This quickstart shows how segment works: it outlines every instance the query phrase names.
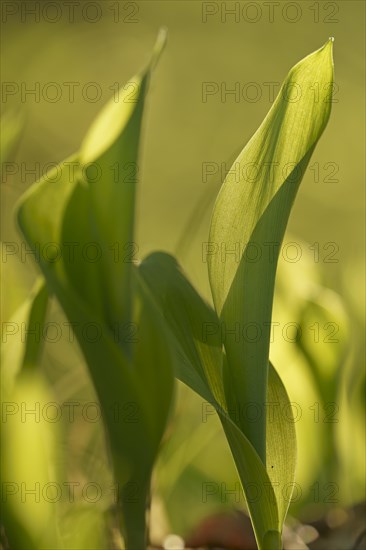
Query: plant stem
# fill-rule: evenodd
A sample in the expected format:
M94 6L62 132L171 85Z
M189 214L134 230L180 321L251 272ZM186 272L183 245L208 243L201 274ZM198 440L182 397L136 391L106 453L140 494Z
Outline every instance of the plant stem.
M263 541L262 545L259 550L282 550L282 538L281 534L277 531L271 530L266 532Z
M126 550L146 550L147 546L147 531L146 516L145 503L137 502L121 502L122 519L122 529L124 537Z

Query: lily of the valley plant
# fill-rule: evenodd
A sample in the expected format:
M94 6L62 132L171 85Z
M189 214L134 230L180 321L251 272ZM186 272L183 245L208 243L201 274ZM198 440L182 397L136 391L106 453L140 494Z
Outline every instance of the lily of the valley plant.
M266 403L279 403L278 410L291 409L286 391L276 370L269 360L271 314L279 246L274 247L274 258L264 254L259 260L251 261L251 242L265 250L265 243L281 243L294 200L306 167L330 116L333 74L331 39L324 46L302 60L290 70L271 109L236 161L242 167L254 166L256 177L246 178L247 170L240 170L242 181L235 181L229 171L216 200L209 235L208 271L214 308L207 304L188 281L174 257L161 251L151 254L139 264L115 261L110 253L103 254L101 261L90 263L76 253L71 263L66 255L57 260L41 257L39 263L42 279L24 311L28 321L44 323L48 296L55 296L72 324L103 411L106 435L115 478L122 488L135 481L140 488L138 501L132 501L120 495L119 508L121 529L127 550L143 550L147 543L146 511L150 497L150 480L171 405L174 375L215 407L230 447L243 488L258 547L263 550L278 550L282 548L281 534L288 507L290 487L294 480L296 457L295 425L281 414L275 414L269 419L263 413L253 422L240 413L249 402L268 414ZM78 162L79 169L71 182L65 162L58 169L63 175L56 183L48 176L31 187L23 196L17 210L17 221L27 242L34 250L51 242L63 247L64 243L76 242L81 245L96 241L104 251L114 242L133 243L136 182L117 180L110 167L115 164L137 163L145 103L152 71L163 46L164 33L159 36L149 67L131 80L137 90L133 102L126 100L130 87L122 88L118 102L111 101L94 122L77 152L69 160ZM216 327L221 323L229 327L253 324L262 328L262 337L255 340L227 338L223 344L219 331L204 332L203 327ZM116 422L109 405L113 403L136 402L142 414L137 424ZM20 529L15 510L7 510L9 539L16 541L25 536L31 547L37 547L31 525L26 534ZM139 343L118 342L113 336L115 324L136 323L139 328ZM35 346L28 345L21 360L21 373L36 371L40 350ZM95 342L86 341L80 328L89 321L102 327L103 338ZM218 243L230 251L240 242L240 261L231 253L224 260L215 251ZM93 162L100 166L102 177L95 181ZM253 484L258 488L259 499L250 498ZM52 548L63 548L56 533ZM319 91L317 97L312 88L315 82ZM292 166L285 176L282 167Z

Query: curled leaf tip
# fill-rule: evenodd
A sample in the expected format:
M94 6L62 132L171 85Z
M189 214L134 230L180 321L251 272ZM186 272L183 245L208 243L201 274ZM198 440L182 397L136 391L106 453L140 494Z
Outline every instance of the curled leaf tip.
M158 32L157 38L153 49L151 63L151 67L154 68L159 59L161 54L165 47L167 40L167 28L165 27L161 27Z

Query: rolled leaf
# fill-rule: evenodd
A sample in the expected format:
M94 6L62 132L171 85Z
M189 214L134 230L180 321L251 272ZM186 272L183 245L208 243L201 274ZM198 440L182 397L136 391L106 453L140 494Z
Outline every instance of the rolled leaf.
M256 331L253 336L240 338L238 342L233 338L226 338L225 347L230 372L232 397L238 408L252 402L263 408L266 400L270 335L270 326L277 259L291 209L305 170L316 144L325 128L330 115L333 79L332 38L324 46L301 61L290 70L272 107L262 124L240 154L236 162L240 172L240 181L234 181L232 172L228 174L219 194L214 209L210 229L208 263L210 281L215 307L222 323L230 330L237 325L241 334L249 330ZM265 464L265 414L256 422L241 421L241 427Z
M18 206L18 223L31 248L43 250L52 242L55 252L55 256L40 254L39 263L49 290L55 294L71 323L86 360L101 405L116 478L127 549L144 548L146 544L145 513L149 489L151 472L165 426L172 396L173 380L169 350L165 345L164 328L160 330L159 317L152 302L142 286L132 279L132 263L124 260L127 245L133 242L134 203L136 182L114 179L114 168L122 170L126 163L133 163L137 166L142 116L150 74L163 47L165 36L164 31L159 37L151 62L146 71L131 80L137 87L133 104L126 102L126 91L122 89L117 103L111 100L86 136L79 153L67 160L58 169L58 182L52 181L52 174L48 175L25 194ZM123 413L127 405L133 406L136 413L135 422L126 422ZM134 500L125 496L132 483L137 491ZM99 170L101 176L96 182L93 169ZM91 327L96 332L86 333L85 327Z

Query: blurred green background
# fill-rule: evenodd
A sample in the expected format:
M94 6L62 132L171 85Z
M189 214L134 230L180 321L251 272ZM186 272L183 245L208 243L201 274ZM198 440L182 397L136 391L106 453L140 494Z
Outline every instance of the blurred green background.
M287 72L297 61L321 46L331 36L335 37L334 49L336 93L330 122L311 160L291 216L285 243L295 241L302 251L299 262L281 261L273 319L281 327L275 335L271 355L293 401L299 404L302 413L297 425L299 456L297 481L302 491L289 513L304 519L321 516L326 509L347 506L364 499L364 313L364 89L364 3L359 1L315 2L226 2L226 9L240 8L236 16L226 14L220 2L174 1L103 2L81 2L71 19L64 2L40 2L40 20L20 10L25 3L29 9L35 2L3 2L3 24L1 56L3 88L2 114L17 111L25 119L20 139L2 172L2 242L20 241L13 217L14 202L38 177L23 171L33 168L42 173L48 162L60 162L76 150L91 121L120 84L124 84L147 60L160 26L168 27L168 44L155 73L150 91L139 172L137 241L140 257L158 248L176 253L195 286L208 299L207 265L202 261L202 244L207 240L210 214L221 181L215 176L204 181L202 173L204 163L227 163L227 167L257 128L271 106L268 83L275 83L276 93ZM219 509L239 506L234 497L225 499L220 491L203 503L202 488L206 482L233 488L237 479L226 444L215 416L202 423L202 402L187 389L179 386L176 409L156 473L155 526L157 540L171 531L185 536L200 519ZM94 399L80 354L67 342L46 346L43 369L58 400ZM76 426L64 426L62 449L57 451L69 478L110 479L98 433L81 423L75 439ZM24 263L20 255L11 255L2 262L3 295L1 320L9 320L29 291L37 273L29 258ZM243 93L239 102L231 94L223 101L219 93L202 100L202 87L209 81L232 90L237 82ZM302 323L304 335L298 343L285 338L280 330L288 321ZM96 83L102 95L97 102L85 98L87 83ZM50 101L44 87L53 82L63 91L58 101ZM22 99L21 90L40 87L39 101L29 94ZM329 324L337 327L336 342L326 342ZM76 82L74 101L70 101L68 85ZM309 327L319 322L319 342ZM332 413L338 422L323 422ZM62 316L56 303L53 316ZM255 90L259 91L258 101L251 100ZM200 213L191 218L198 204ZM333 249L335 261L328 261ZM336 409L325 409L332 402ZM184 246L177 247L185 235Z

